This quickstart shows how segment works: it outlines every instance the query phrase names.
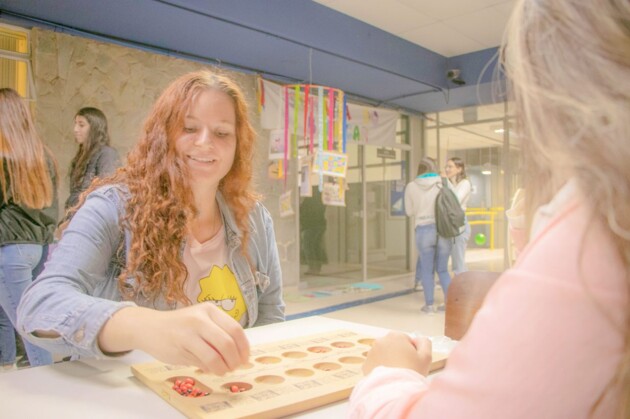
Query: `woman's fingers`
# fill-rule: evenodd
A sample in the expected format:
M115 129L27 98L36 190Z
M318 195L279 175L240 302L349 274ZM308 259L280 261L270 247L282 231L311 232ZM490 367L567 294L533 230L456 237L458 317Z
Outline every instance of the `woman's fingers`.
M418 358L418 365L417 370L421 375L427 376L430 370L432 359L432 344L431 340L426 337L416 337L414 341Z
M249 355L249 343L241 325L219 308L210 303L204 303L171 311L161 311L138 307L124 309L111 318L102 332L99 341L103 350L112 352L134 349L141 349L161 361L170 364L195 366L206 372L224 374L247 362Z
M401 332L390 332L388 335L376 340L363 366L364 373L367 374L378 366L382 366L413 369L424 375L427 375L431 364L431 341L426 338L421 338L413 339L406 334Z
M248 361L250 353L250 347L249 342L241 325L226 313L211 304L208 304L209 315L211 320L225 333L219 336L226 340L221 339L215 344L215 340L210 337L210 341L222 355L227 352L231 355L229 364L236 364L234 368ZM235 346L236 351L233 350Z
M200 322L194 322L193 339L188 343L187 348L198 361L195 365L206 372L211 372L221 375L233 370L247 361L249 356L249 343L241 326L232 318L211 304L201 304L198 308L202 311Z

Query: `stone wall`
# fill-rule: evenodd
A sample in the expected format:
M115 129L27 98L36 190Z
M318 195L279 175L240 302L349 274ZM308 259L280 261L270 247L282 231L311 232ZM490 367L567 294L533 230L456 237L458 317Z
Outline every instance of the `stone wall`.
M32 57L36 96L34 110L35 118L41 137L54 153L59 166L60 178L59 201L61 209L68 195L68 173L70 162L77 150L72 131L74 114L82 107L91 106L101 109L107 115L112 146L117 149L123 159L138 139L144 120L154 102L165 87L182 74L202 69L209 69L227 74L241 86L249 103L250 117L255 130L260 134L256 152L254 180L256 189L263 195L265 204L274 218L276 235L280 242L297 241L294 217L279 218L278 195L282 192L267 179L268 135L260 127L256 104L256 76L214 67L209 65L90 39L34 28L32 32ZM282 263L285 284L290 285L297 283L300 268L293 248Z

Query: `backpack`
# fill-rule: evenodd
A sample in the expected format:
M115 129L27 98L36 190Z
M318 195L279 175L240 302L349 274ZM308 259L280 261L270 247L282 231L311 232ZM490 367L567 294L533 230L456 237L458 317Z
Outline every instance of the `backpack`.
M446 238L455 237L462 233L460 228L465 225L465 214L456 195L453 190L448 187L448 182L446 177L442 177L442 185L436 199L435 206L435 215L437 231L440 236Z

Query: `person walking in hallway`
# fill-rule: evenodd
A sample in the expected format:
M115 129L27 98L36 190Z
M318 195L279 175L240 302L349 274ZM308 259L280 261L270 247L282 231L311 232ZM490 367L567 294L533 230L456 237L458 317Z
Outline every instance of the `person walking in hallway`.
M463 210L466 211L468 201L470 197L472 189L472 185L466 174L465 162L460 157L453 157L448 160L445 166L445 173L450 182ZM461 233L453 238L453 243L451 251L452 269L455 275L467 270L465 260L465 253L471 233L471 227L466 218L465 224L462 228Z
M416 244L418 252L415 277L416 283L420 282L424 290L425 305L422 307L422 311L428 314L435 313L437 309L434 304L434 294L435 286L434 277L436 270L443 291L445 300L451 279L447 266L450 253L450 244L449 239L440 237L437 233L435 214L435 203L442 182L437 170L437 166L433 158L425 157L419 163L416 178L405 187L404 200L406 214L414 219ZM441 304L438 308L443 311L445 305Z

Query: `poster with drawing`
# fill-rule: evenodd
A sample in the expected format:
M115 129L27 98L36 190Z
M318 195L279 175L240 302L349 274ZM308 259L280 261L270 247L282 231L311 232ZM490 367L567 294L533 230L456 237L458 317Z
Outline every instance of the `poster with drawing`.
M290 190L280 195L279 200L280 217L287 217L291 216L295 214L292 204L291 192Z
M284 158L284 134L283 130L271 130L269 136L269 159L280 159Z
M312 155L307 156L300 156L299 163L300 167L299 174L300 174L299 181L299 186L300 196L305 197L312 197L312 185L311 181L312 165Z
M341 206L345 207L345 189L343 183L335 182L336 183L329 182L325 182L323 186L322 200L325 205L336 206Z
M277 160L273 160L269 161L268 168L268 178L271 180L278 180L283 179L284 175L283 166L283 160L279 159Z
M328 151L318 151L315 156L313 167L313 171L328 176L346 178L348 156L346 154Z

